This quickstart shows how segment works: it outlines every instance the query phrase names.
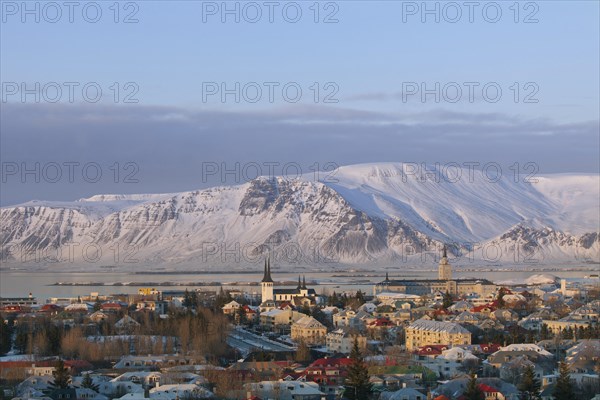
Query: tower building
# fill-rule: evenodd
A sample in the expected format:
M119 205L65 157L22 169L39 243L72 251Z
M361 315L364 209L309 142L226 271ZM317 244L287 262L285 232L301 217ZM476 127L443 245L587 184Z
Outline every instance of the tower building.
M444 281L448 281L452 280L452 275L451 266L449 262L448 262L446 245L443 249L443 254L438 266L438 279Z
M274 283L271 277L270 263L270 259L268 256L265 261L264 270L264 274L263 278L261 282L261 301L264 302L270 300L274 300L274 291L273 287Z

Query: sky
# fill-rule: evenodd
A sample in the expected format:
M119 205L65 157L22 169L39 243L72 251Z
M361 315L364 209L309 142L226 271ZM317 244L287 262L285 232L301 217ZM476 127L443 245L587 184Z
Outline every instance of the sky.
M0 155L2 159L1 206L33 200L72 200L100 193L159 193L192 190L214 185L243 183L259 166L262 173L290 174L290 167L304 173L333 166L368 162L469 163L496 163L506 171L546 173L599 173L600 163L599 118L600 3L596 1L475 2L335 1L242 1L122 1L74 2L68 8L63 2L0 1L0 76L2 83L0 119Z

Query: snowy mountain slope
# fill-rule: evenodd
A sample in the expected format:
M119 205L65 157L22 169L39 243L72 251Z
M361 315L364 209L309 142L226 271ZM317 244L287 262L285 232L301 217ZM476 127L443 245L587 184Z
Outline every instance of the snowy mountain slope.
M344 166L323 182L314 182L308 177L298 180L260 178L241 185L173 194L149 195L99 195L73 202L34 202L0 209L2 260L5 265L82 265L91 268L104 265L158 267L240 265L256 264L270 250L279 265L322 265L334 262L345 264L387 264L405 260L407 254L436 251L445 243L452 243L451 252L465 255L471 248L477 260L484 246L501 245L509 248L534 246L548 263L554 260L580 262L582 255L597 261L600 244L598 233L598 176L568 175L544 176L537 185L515 182L506 178L493 183L479 172L460 170L461 178L456 180L456 171L438 170L439 179L417 180L411 165L396 163ZM30 253L61 254L60 262L51 257L31 261ZM513 262L507 252L500 261Z
M540 195L533 185L521 182L516 183L503 176L498 182L493 182L480 171L470 171L466 169L450 169L427 167L429 175L421 177L419 172L424 172L423 168L416 172L411 164L367 164L340 168L335 176L340 182L329 184L354 206L370 214L403 219L420 231L437 238L464 241L478 241L490 238L529 218L537 218L541 219L558 212L557 203L553 199Z

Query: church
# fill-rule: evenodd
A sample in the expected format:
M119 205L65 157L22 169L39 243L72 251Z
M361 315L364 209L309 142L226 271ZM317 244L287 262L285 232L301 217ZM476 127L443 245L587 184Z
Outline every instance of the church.
M261 301L264 303L270 301L276 302L278 303L287 301L294 304L314 304L316 297L316 293L314 289L307 289L305 277L301 280L300 275L298 278L298 284L296 288L274 289L274 282L271 276L271 272L270 257L265 260L263 280L261 282Z
M387 292L392 293L401 293L415 295L427 295L438 291L443 293L447 292L454 296L472 294L476 294L480 296L485 296L496 292L496 285L487 279L452 279L452 267L448 260L446 247L444 245L442 257L438 265L438 279L404 280L390 280L387 272L385 280L375 285L374 290L374 295Z

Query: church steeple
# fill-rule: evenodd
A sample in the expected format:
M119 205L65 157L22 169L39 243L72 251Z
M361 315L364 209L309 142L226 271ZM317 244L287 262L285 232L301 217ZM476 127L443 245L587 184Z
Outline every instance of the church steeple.
M452 279L452 275L451 266L448 260L447 255L447 249L446 245L444 245L443 250L442 257L439 263L438 270L438 278L439 280L448 281Z
M302 289L307 290L306 282L305 277L306 276L303 276Z
M270 264L270 257L268 257L265 259L264 270L264 274L263 278L261 282L266 283L273 283L273 281L271 277Z
M390 282L389 277L389 272L386 272L385 278L385 282Z
M299 274L298 279L298 283L297 288L298 290L302 289L301 278Z
M270 261L270 257L268 255L266 259L265 258L264 274L263 278L261 282L261 302L269 301L273 301L274 299L273 281L271 275Z

